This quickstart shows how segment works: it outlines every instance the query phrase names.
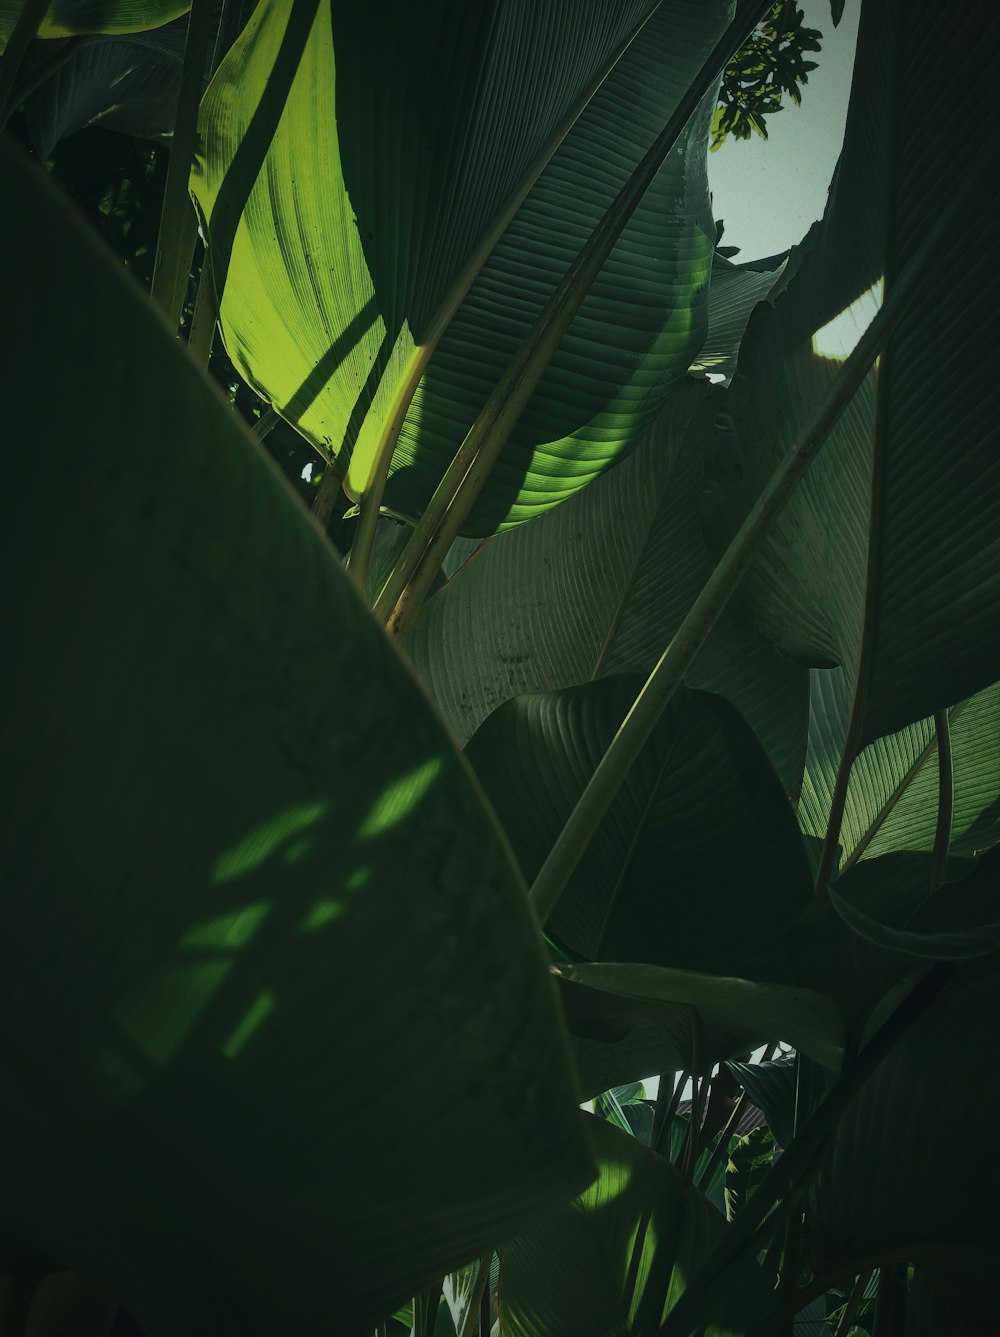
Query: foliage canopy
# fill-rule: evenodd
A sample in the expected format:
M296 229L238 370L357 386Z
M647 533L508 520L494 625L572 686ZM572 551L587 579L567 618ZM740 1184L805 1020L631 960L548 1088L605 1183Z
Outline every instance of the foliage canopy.
M365 6L322 0L183 5L142 0L3 0L0 84L6 455L5 716L0 1074L6 1150L0 1216L0 1332L36 1337L339 1333L458 1337L810 1333L974 1337L994 1330L997 1174L989 1143L999 1087L989 1039L1000 987L1000 393L994 369L1000 276L969 249L969 217L983 182L982 91L1000 72L1000 18L984 1L942 26L929 0L865 0L845 142L824 216L788 256L736 264L718 244L705 167L710 142L747 135L805 82L821 40L795 5L695 0L445 0Z

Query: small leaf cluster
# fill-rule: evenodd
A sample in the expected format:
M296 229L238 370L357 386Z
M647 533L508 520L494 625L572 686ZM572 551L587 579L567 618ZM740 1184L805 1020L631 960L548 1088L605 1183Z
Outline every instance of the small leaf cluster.
M712 125L711 150L717 150L731 133L736 139L747 140L755 133L767 139L766 117L781 112L783 96L787 94L797 106L801 104L800 86L808 83L808 73L817 67L817 63L804 58L806 52L821 52L822 31L804 26L804 11L791 0L780 0L750 39L726 66Z

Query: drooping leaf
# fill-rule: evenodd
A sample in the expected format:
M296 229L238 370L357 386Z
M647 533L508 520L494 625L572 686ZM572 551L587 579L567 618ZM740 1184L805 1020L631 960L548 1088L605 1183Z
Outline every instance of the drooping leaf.
M883 356L772 531L742 587L741 606L757 627L791 655L815 665L843 664L854 678L864 623L864 671L858 700L863 744L979 692L994 680L1000 651L1000 546L991 538L1000 528L1000 468L995 441L1000 394L987 349L1000 290L1000 273L979 274L968 258L962 214L941 247L940 262L903 317ZM831 383L836 365L879 303L883 280L890 285L949 197L980 171L980 153L968 135L982 80L993 77L1000 59L1000 19L991 5L973 5L933 43L923 41L938 13L927 0L916 6L897 1L864 8L845 144L826 214L806 240L798 268L771 311L752 324L741 348L740 369L725 398L727 430L717 438L706 515L719 543L730 533Z
M447 318L549 156L554 153L460 311L408 416L387 501L409 516L422 505L479 407L558 280L689 84L729 17L728 1L588 0L572 7L501 0L470 8L452 0L421 6L334 6L314 0L265 0L213 82L204 101L193 188L205 217L226 345L238 369L345 472L352 496L369 488L380 431L402 387L412 382ZM692 360L702 342L712 237L699 122L671 155L571 328L469 523L476 533L538 513L596 475L619 455ZM574 123L594 87L611 70L607 84Z
M503 1331L511 1337L549 1337L555 1333L573 1333L575 1337L654 1337L696 1267L724 1233L725 1224L720 1214L666 1161L602 1120L587 1119L599 1166L598 1182L568 1205L544 1218L531 1230L506 1242L501 1248L501 1318ZM765 1313L770 1299L769 1287L752 1259L724 1286L717 1287L706 1310L705 1337L745 1331Z
M812 1229L821 1268L847 1267L856 1259L874 1259L885 1252L923 1265L944 1284L961 1275L978 1286L966 1285L964 1298L979 1314L979 1321L995 1316L995 1266L1000 1254L995 1205L999 1188L995 1158L983 1152L991 1143L1000 1084L997 1064L983 1058L983 1034L1000 1005L1000 986L994 962L964 966L953 991L938 998L877 1069L842 1116L810 1195Z
M44 38L55 38L81 34L104 33L133 33L157 28L187 12L191 6L191 0L53 0L40 25L38 35ZM6 42L24 7L25 0L0 0L0 52L6 47Z
M840 836L842 866L898 850L930 850L934 843L938 806L939 763L932 720L924 720L870 743L854 761ZM954 796L951 849L956 855L972 854L990 847L1000 836L1000 685L994 685L952 708L949 714ZM846 734L850 681L843 669L811 671L809 748L797 817L804 831L822 837L828 822L833 788Z
M322 1332L334 1312L344 1332L368 1328L417 1289L578 1190L589 1174L569 1065L538 937L504 846L436 716L298 502L132 284L26 161L8 147L0 151L3 197L19 201L0 221L8 439L3 535L6 561L19 575L4 586L4 721L3 931L0 935L0 1087L11 1156L5 1163L0 1228L96 1279L151 1332ZM50 471L42 489L31 450L43 405Z
M718 1058L773 1040L783 1040L829 1067L837 1068L843 1056L844 1031L840 1015L830 997L804 989L635 963L585 963L554 968L558 978L624 999L663 1004L678 1015L688 1011L688 1044L671 1067L692 1072L710 1072ZM697 1015L697 1029L691 1014Z
M697 515L705 435L710 425L713 400L701 383L689 382L631 457L551 513L510 533L486 541L425 606L406 641L406 649L460 741L465 741L496 707L519 693L573 686L614 672L650 673L711 570ZM767 749L788 793L797 794L803 759L808 674L784 661L725 612L691 669L688 685L726 695L743 713Z
M717 248L713 262L708 301L708 332L692 369L727 379L736 371L738 350L752 313L758 304L766 300L782 276L784 264L781 260L761 261L750 264L736 264L723 257Z
M810 900L812 878L790 806L760 744L735 708L712 694L684 690L673 699L590 842L548 924L553 937L587 960L643 962L748 979L781 978L782 959L774 939ZM495 712L469 742L466 753L498 815L528 880L532 880L641 686L641 680L622 674L563 691L518 697Z
M129 36L93 39L82 44L25 102L25 116L33 144L40 159L47 159L61 139L94 122L142 138L161 139L172 134L185 45L185 25L181 23Z
M992 851L963 880L947 883L928 898L928 860L897 855L882 856L846 873L829 891L831 903L846 924L859 936L887 949L932 959L955 960L991 954L1000 946L1000 851ZM879 904L878 880L887 880L890 895ZM871 893L871 882L876 882L874 898Z

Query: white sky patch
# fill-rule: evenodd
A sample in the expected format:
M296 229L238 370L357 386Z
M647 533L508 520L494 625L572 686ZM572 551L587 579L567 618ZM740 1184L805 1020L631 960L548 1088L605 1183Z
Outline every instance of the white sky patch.
M841 362L848 357L882 305L884 293L884 277L880 276L878 280L848 307L814 334L812 340L812 351L818 356Z
M301 479L307 482L311 481L313 469L313 462L309 461L303 468L300 475Z

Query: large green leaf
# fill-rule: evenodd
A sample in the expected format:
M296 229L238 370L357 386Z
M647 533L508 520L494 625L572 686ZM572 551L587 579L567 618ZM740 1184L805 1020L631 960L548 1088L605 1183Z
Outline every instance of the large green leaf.
M412 384L446 321L546 161L551 158L438 350L404 430L388 501L407 515L420 508L503 367L587 236L685 91L729 17L729 0L584 0L574 5L497 0L471 7L458 0L330 7L329 0L264 0L205 95L193 187L206 220L226 346L240 371L345 472L352 495L369 489L381 430L402 388ZM670 156L577 317L469 523L489 529L552 505L615 460L689 365L702 342L713 233L705 173L703 115ZM578 112L627 46L620 62L583 116Z
M852 768L840 836L843 866L898 850L932 850L938 814L939 763L932 720L924 720L870 743L857 757ZM949 715L954 795L951 848L955 854L971 854L987 848L1000 838L1000 684L996 684L951 708ZM826 831L836 774L843 748L847 724L849 680L843 669L811 671L809 748L798 812L800 825L807 834L822 836Z
M874 370L778 522L743 586L743 606L758 627L788 653L818 665L841 663L854 675L864 625L864 664L857 705L862 744L978 692L995 679L1000 650L1000 463L996 447L1000 386L992 370L991 333L1000 294L1000 271L969 262L968 213L955 218L930 279L923 283ZM892 0L864 9L845 146L824 219L806 240L798 267L771 311L752 324L742 345L739 371L726 395L727 429L717 440L707 511L718 540L728 536L829 386L845 345L834 340L868 322L884 280L890 285L949 198L981 170L982 150L967 128L979 118L980 88L1000 71L1000 16L986 2L966 7L958 21L944 25L930 0L915 4Z
M541 1220L536 1227L502 1245L501 1324L508 1337L548 1337L561 1332L580 1337L653 1337L698 1265L726 1231L722 1216L666 1161L602 1119L587 1118L598 1161L599 1180L573 1202ZM771 1291L753 1259L715 1290L705 1309L704 1337L747 1331L767 1313Z
M426 605L406 641L407 650L460 741L464 741L499 704L520 693L569 687L616 672L650 673L711 571L697 515L705 435L710 427L714 398L703 383L690 381L629 458L553 512L510 533L488 540ZM725 612L691 669L689 685L723 694L738 706L765 745L789 795L798 793L805 743L808 674L783 660Z
M736 709L717 695L683 690L671 702L591 841L548 923L553 935L575 953L592 960L644 962L749 979L779 978L783 963L774 938L808 903L813 882L790 806L760 744ZM517 697L492 714L465 750L505 829L527 880L531 881L641 687L640 679L623 674L562 691Z
M0 1227L93 1276L131 1310L149 1335L363 1331L425 1281L459 1265L580 1188L589 1175L566 1049L539 940L503 843L433 710L293 495L132 285L28 164L4 148L0 161L4 197L19 201L0 224L8 437L3 538L11 579L4 588L4 755L0 1069L6 1138ZM29 444L44 427L48 455L43 486Z
M156 28L187 12L191 7L191 0L52 0L39 28L39 36L49 38L94 33L132 33ZM0 0L0 52L6 47L6 42L25 5L25 0Z
M995 1318L995 1265L1000 1253L995 1204L1000 1187L995 1157L991 1153L1000 1088L1000 1068L983 1050L983 1040L1000 1006L1000 985L995 962L967 966L955 992L937 1000L869 1079L841 1119L810 1196L812 1229L821 1267L839 1267L893 1253L928 1266L929 1276L944 1284L971 1270L988 1305L980 1316ZM965 1299L974 1304L977 1296L966 1286Z

